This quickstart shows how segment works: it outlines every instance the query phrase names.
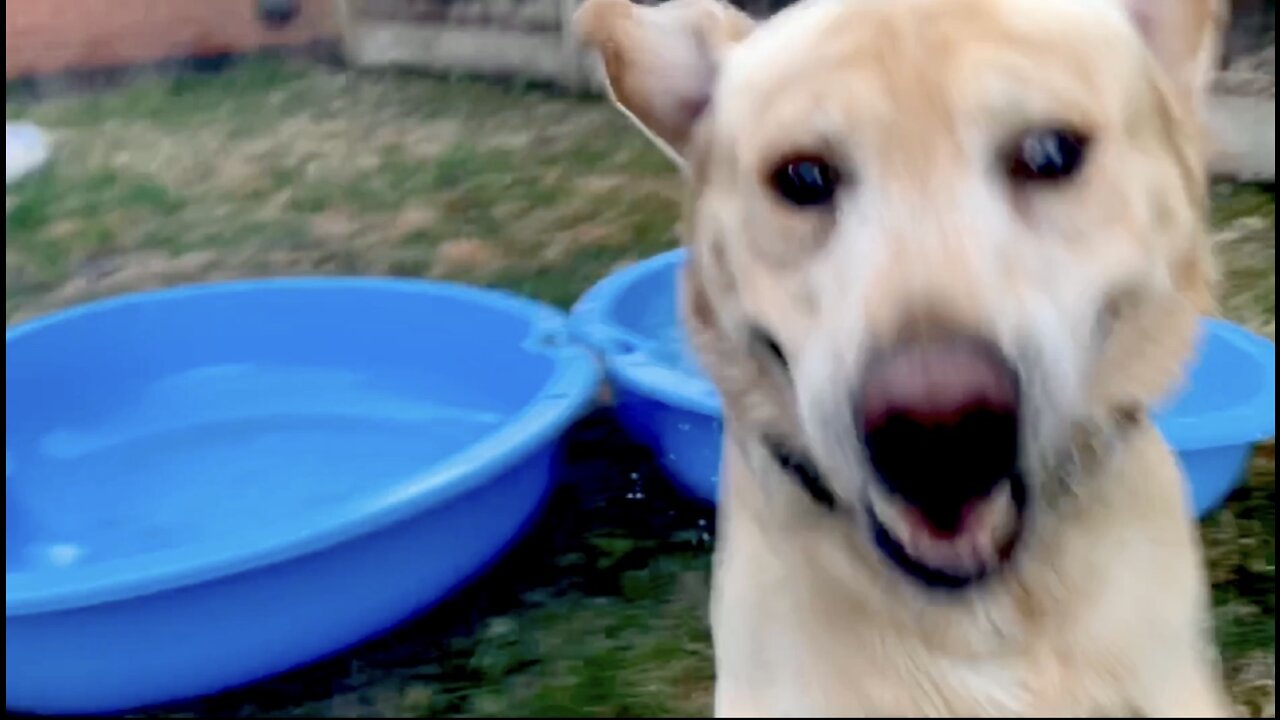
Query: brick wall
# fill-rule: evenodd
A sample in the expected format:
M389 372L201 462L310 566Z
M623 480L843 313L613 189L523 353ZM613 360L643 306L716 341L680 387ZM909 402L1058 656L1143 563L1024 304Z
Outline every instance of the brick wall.
M268 47L304 44L318 40L337 39L333 0L300 0L301 12L287 27L275 31L262 26L257 17L255 0L6 0L6 79L32 75L143 64L168 59L232 52L245 52Z

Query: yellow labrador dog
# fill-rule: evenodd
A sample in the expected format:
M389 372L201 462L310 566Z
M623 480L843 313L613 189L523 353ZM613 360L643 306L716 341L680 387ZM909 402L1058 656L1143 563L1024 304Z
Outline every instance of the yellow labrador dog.
M1198 121L1200 98L1216 59L1221 10L1211 0L805 0L760 23L717 0L675 0L651 7L622 0L587 0L575 17L578 36L600 55L612 99L684 168L691 190L685 226L690 255L681 285L683 321L725 401L726 426L712 614L719 716L1222 716L1229 712L1211 639L1207 579L1178 464L1147 416L1149 406L1175 387L1195 342L1198 314L1211 307L1211 266L1205 237L1206 149Z

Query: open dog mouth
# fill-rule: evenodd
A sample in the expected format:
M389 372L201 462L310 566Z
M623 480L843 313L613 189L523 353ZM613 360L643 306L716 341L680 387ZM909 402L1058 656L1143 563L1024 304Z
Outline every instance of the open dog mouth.
M868 493L868 506L877 547L889 560L910 576L937 588L960 588L989 575L1010 559L1021 531L1027 489L1019 471L1019 376L998 347L981 337L947 335L899 344L873 357L867 368L855 416L867 457L876 477Z
M872 356L854 410L855 424L876 477L868 489L866 507L875 546L896 568L923 584L941 589L960 589L995 573L1012 558L1022 534L1028 488L1019 470L1019 376L997 346L977 336L946 336L904 343ZM764 436L764 444L780 467L794 478L816 504L832 511L840 504L810 459L775 437ZM754 329L757 349L784 369L786 357L766 331Z
M988 495L969 501L962 510L954 528L940 528L915 506L879 488L872 488L868 494L867 511L877 549L902 572L928 586L944 589L962 589L997 572L1013 555L1021 535L1026 494L1025 484L1020 476L1014 475L998 484Z

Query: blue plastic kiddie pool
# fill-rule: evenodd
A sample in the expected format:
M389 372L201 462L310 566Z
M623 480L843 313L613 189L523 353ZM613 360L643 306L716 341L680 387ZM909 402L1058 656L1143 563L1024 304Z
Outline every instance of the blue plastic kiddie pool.
M14 327L6 335L6 708L45 713L109 712L202 694L254 680L339 650L437 602L494 560L534 516L549 487L556 440L591 403L601 378L590 350L567 342L565 317L554 309L506 293L422 280L292 279L196 285L96 302Z
M715 501L720 454L721 410L719 394L699 367L686 342L676 313L677 275L686 253L680 249L663 253L620 270L597 283L573 308L571 322L575 335L602 353L624 427L651 447L675 482L689 493L706 501ZM1275 436L1275 348L1271 342L1224 320L1205 318L1197 356L1184 389L1163 406L1153 419L1177 453L1187 473L1195 511L1202 516L1217 507L1241 481L1254 444Z

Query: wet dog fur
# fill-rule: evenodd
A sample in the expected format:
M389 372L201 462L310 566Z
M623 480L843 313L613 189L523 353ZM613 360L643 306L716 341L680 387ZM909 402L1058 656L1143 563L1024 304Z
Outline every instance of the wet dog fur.
M1214 0L804 0L761 22L718 0L675 0L648 6L621 0L586 0L574 20L579 39L599 56L612 101L679 165L690 186L684 230L689 255L679 287L683 323L724 400L725 428L712 604L717 716L1224 716L1230 713L1211 640L1208 585L1180 468L1146 414L1153 403L1175 389L1195 345L1198 315L1212 308L1213 270L1206 237L1206 143L1200 120L1201 101L1217 57L1223 10ZM1000 396L996 415L1016 436L1016 464L963 507L947 533L920 519L924 506L963 484L995 431L977 430L968 453L874 441L869 396L915 406L951 391ZM878 454L912 471L890 483ZM972 521L972 506L994 520Z

